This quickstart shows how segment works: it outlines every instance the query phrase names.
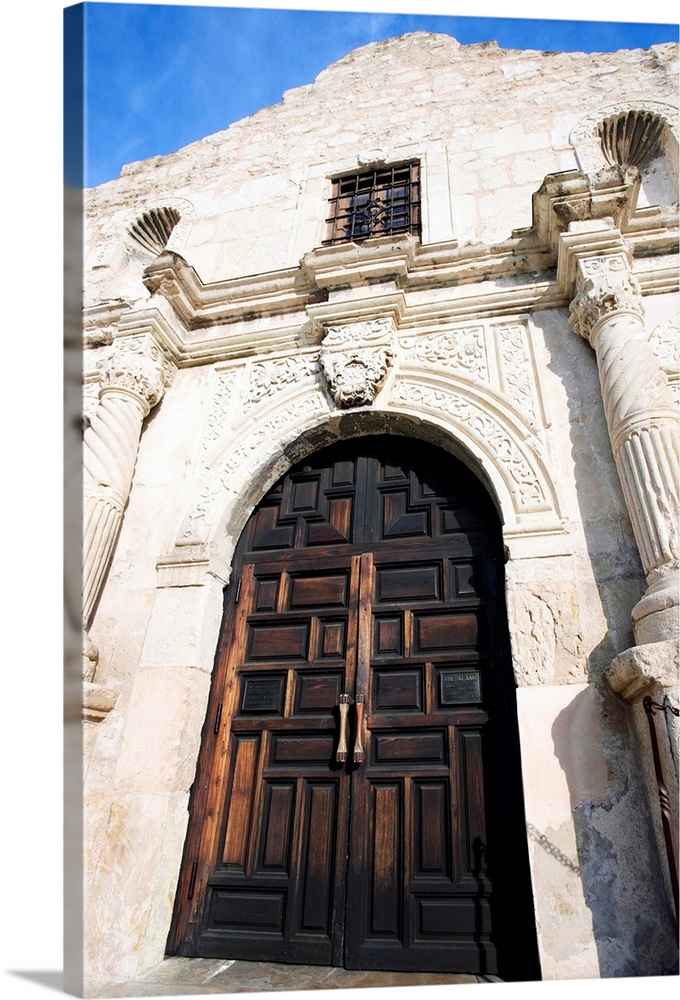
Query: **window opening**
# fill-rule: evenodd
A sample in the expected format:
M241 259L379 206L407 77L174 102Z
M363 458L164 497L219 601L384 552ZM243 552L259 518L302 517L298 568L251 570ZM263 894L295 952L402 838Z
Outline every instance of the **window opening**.
M328 238L322 242L324 246L345 242L358 242L369 238L406 232L420 236L420 172L418 163L408 163L334 179L328 222Z

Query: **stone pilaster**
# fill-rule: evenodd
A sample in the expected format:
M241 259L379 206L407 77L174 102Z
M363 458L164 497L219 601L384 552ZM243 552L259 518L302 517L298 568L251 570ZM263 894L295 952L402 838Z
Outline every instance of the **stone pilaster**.
M603 401L612 450L648 585L645 595L631 612L638 644L677 639L680 633L678 582L678 518L680 513L677 409L671 388L645 329L642 297L619 232L610 229L609 245L594 246L592 255L579 255L575 262L576 294L570 305L570 321L575 331L589 341L596 354ZM567 251L576 249L566 236Z
M169 378L169 366L160 348L151 335L145 334L124 336L117 339L100 375L99 403L84 437L83 599L82 614L85 633L83 662L85 682L92 682L97 662L97 653L87 633L111 560L131 487L143 421L150 411L161 399Z

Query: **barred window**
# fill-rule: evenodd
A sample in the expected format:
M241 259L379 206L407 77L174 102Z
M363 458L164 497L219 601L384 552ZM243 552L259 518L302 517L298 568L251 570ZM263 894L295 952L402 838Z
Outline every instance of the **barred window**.
M407 232L420 236L420 172L418 163L407 163L338 178L333 183L333 192L329 203L328 238L322 242L324 246L345 242L358 242L368 238Z

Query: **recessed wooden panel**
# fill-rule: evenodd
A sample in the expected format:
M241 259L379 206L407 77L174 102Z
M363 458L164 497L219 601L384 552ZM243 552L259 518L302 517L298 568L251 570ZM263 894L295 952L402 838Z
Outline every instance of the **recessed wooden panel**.
M433 730L428 732L416 733L405 732L397 735L373 734L374 759L377 764L391 764L398 763L406 767L418 767L446 762L446 737L444 732L440 730Z
M252 808L255 791L255 778L260 740L258 736L246 736L234 735L232 749L232 764L233 772L228 818L222 855L223 865L245 869L246 856L251 825Z
M419 938L481 934L488 934L491 930L491 914L488 900L464 899L422 898L417 901L417 937Z
M382 498L383 508L383 515L382 522L384 538L408 537L421 536L425 537L429 535L429 508L418 510L409 510L408 495L406 489L395 492L385 493Z
M255 611L275 611L280 579L279 576L270 578L261 578L256 581Z
M323 733L315 734L304 734L298 735L276 734L273 739L272 762L276 764L322 764L327 765L332 762L334 739L333 733Z
M307 658L309 629L309 622L305 621L300 623L282 624L272 622L251 624L250 629L248 659L252 661L263 660L298 660Z
M447 779L436 782L414 781L413 793L415 844L415 868L414 875L450 877L450 835L448 818L449 814L449 783Z
M319 673L311 672L297 673L296 678L295 711L302 713L327 713L339 704L339 698L342 690L344 675L343 671Z
M423 686L422 667L408 670L391 671L385 670L374 671L374 712L386 712L392 710L403 710L422 711L423 705L422 692Z
M289 866L294 805L295 785L293 781L281 783L266 782L265 787L265 796L263 816L262 857L261 870L288 872Z
M319 486L319 480L316 478L312 480L294 482L292 485L292 492L290 504L290 508L291 512L315 512L318 508Z
M279 525L279 513L280 509L278 505L268 507L261 507L254 516L251 546L253 550L282 549L289 549L293 547L295 535L295 524Z
M401 787L399 783L387 785L376 785L373 789L373 812L374 820L371 877L371 898L369 927L371 935L399 939L401 927L401 908L400 904L402 876L401 851Z
M317 574L301 576L292 576L290 582L290 590L289 605L291 609L315 607L347 607L347 597L348 574L344 572L331 574Z
M476 564L471 563L453 565L454 592L456 596L462 597L475 596L478 592L478 582L477 578L478 568Z
M300 911L299 930L304 933L314 932L328 935L330 930L330 903L333 878L333 868L337 785L333 784L309 783L305 795L306 820L305 851L302 875L302 897Z
M214 889L212 893L210 923L217 928L227 929L232 927L236 930L247 930L281 934L285 909L285 892L252 891L233 889Z
M327 520L321 521L310 521L306 526L306 545L311 546L326 544L337 544L351 541L351 533L353 506L353 501L351 497L335 497L328 500L328 511Z
M476 876L485 871L487 866L484 797L484 783L481 732L460 732L461 759L465 785L467 857L468 872Z
M338 486L353 485L355 480L356 463L352 460L347 460L343 461L338 461L333 464L332 473L332 486Z
M441 596L440 575L440 563L421 566L403 566L378 568L376 572L376 594L378 602L395 602L429 600L439 600Z
M319 623L319 658L343 658L345 654L346 623L344 620L336 621L321 620Z
M263 677L250 675L242 678L241 712L245 714L252 713L256 714L275 713L280 713L282 709L285 686L285 675Z
M394 615L389 617L374 617L374 656L403 656L402 615Z
M420 655L429 652L443 652L463 647L473 647L477 644L478 632L478 623L475 614L453 613L414 615L415 623L415 646L414 655Z
M481 702L482 698L481 691L481 673L477 670L454 669L450 670L442 670L439 675L439 700L441 708L464 704L475 704Z

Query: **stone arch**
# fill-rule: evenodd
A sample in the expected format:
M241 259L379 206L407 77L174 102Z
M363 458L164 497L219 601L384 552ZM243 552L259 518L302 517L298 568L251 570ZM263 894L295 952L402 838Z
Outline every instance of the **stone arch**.
M638 100L631 100L606 106L585 116L570 133L569 140L574 149L579 167L583 173L590 174L617 164L625 168L633 166L641 170L642 196L640 202L667 204L678 200L678 146L680 129L677 107L661 102Z
M403 374L394 381L387 400L353 410L334 409L323 389L300 388L263 407L219 448L213 448L210 468L203 473L176 539L174 552L209 551L221 565L229 565L234 546L253 508L275 481L295 463L334 441L369 434L391 433L429 440L463 461L485 485L496 506L507 537L536 533L563 534L557 492L534 436L502 400L488 390L450 377L444 380L425 373Z

